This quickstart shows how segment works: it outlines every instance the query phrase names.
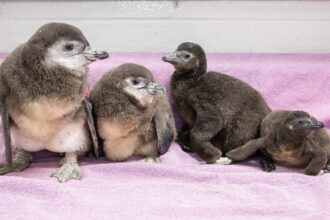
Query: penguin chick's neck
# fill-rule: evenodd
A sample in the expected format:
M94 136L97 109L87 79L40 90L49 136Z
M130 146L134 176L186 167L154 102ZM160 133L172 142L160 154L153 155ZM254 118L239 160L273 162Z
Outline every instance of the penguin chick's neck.
M87 75L88 71L88 63L80 66L72 66L62 65L59 63L50 62L46 60L42 62L42 66L43 65L45 70L49 72L51 71L55 73L55 74L58 72L66 72L70 74L79 77L83 77L81 76Z
M204 74L198 74L193 70L192 70L184 73L177 73L179 72L175 71L171 78L171 90L173 91L171 92L180 90L182 94L186 94L186 93L189 89L194 88L198 85L200 77Z
M182 69L176 68L174 75L176 79L181 79L190 80L188 79L195 80L199 80L199 78L206 72L202 72L197 68L189 70Z
M154 96L149 94L148 92L143 89L140 90L132 87L130 86L128 86L124 88L124 92L125 92L128 98L132 104L137 106L137 108L141 109L145 109L149 107L152 103L154 98Z
M280 144L293 143L298 145L304 142L309 137L313 134L313 131L312 131L308 134L298 134L288 129L284 129L282 128L278 130L278 134L281 138L281 143L277 143Z

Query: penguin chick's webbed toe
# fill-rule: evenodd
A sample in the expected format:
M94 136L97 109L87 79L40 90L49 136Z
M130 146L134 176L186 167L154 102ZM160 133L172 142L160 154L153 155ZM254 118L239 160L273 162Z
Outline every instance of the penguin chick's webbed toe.
M66 162L68 163L64 163L61 167L54 171L51 175L51 177L55 177L59 180L58 181L62 183L67 181L71 179L75 179L80 180L82 179L82 171L78 164L74 162Z
M224 165L229 165L234 161L226 157L220 157L216 162L215 164Z
M268 172L270 172L276 169L274 163L274 162L271 158L264 156L263 156L260 161L261 170Z
M145 157L147 158L140 159L139 162L153 163L158 164L160 163L160 159L157 157Z
M330 159L325 166L323 170L324 170L323 174L328 173L330 173Z
M73 153L67 153L65 157L60 161L60 168L56 169L51 175L51 177L55 177L59 180L58 181L62 183L67 181L71 179L75 179L80 180L82 179L82 171L78 164L77 157L77 155Z
M18 150L15 157L12 161L12 166L11 166L7 163L1 163L0 166L0 175L3 175L12 172L19 172L23 171L29 167L32 161L32 157L33 158L31 153L22 150Z
M195 152L192 147L191 145L190 138L190 128L188 124L186 122L182 127L180 132L178 134L176 141L180 146L183 151L188 152L190 153Z
M199 163L202 165L205 164L211 164L224 165L228 165L232 164L233 160L232 160L227 157L221 157L214 163L209 163L205 161Z

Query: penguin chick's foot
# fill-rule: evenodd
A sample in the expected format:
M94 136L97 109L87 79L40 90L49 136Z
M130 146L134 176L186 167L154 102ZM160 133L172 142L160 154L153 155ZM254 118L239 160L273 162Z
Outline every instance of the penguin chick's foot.
M267 160L269 159L262 158L260 162L261 170L262 170L266 172L270 172L276 169L273 161L271 160Z
M139 162L154 163L159 164L160 163L160 159L157 157L145 157L147 158L140 159Z
M232 164L233 160L230 159L226 157L221 157L214 163L207 163L206 161L200 162L201 165L206 164L211 164L224 165L228 165Z
M60 161L60 167L51 174L51 177L55 177L59 180L58 181L62 183L67 181L71 179L75 179L80 180L82 179L82 171L78 164L77 157L77 155L71 153L67 153L65 157Z
M7 163L1 163L0 166L0 175L3 175L12 172L19 172L23 171L29 167L32 161L33 157L31 153L22 150L18 150L20 151L17 151L16 155L12 162L12 166L11 166Z
M326 173L330 173L330 159L326 164L323 170L325 171L322 173L322 175Z

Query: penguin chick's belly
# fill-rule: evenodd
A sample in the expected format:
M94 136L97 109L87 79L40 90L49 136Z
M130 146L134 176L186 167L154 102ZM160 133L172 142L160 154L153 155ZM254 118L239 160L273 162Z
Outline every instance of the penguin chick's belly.
M265 150L271 157L274 161L284 166L300 168L304 168L307 166L311 159L311 155L304 154L300 154L299 150L282 150L281 147L277 146L274 148L266 148Z
M84 120L79 120L81 121L76 121L68 123L65 125L63 125L57 134L45 141L40 141L33 138L27 135L23 130L18 128L14 125L11 129L12 145L16 148L25 150L30 152L34 152L42 150L47 150L60 153L65 152L83 152L88 150L89 145L89 141L88 132L84 125Z
M90 141L88 131L86 127L85 126L85 121L82 119L75 121L66 124L57 134L51 141L46 144L46 149L51 151L58 152L86 152L88 149L90 145Z
M22 149L30 152L34 152L38 151L45 150L45 144L30 137L21 129L15 126L11 126L10 130L11 132L11 134L12 146L17 149Z
M84 124L84 120L80 119L75 121L70 121L70 119L63 118L63 116L75 110L75 106L69 105L64 106L63 103L55 103L40 101L42 102L34 102L23 105L23 112L17 112L13 111L11 115L16 125L12 126L11 127L12 144L15 148L22 149L32 152L46 149L55 152L73 152L83 150L88 148L88 134Z
M103 147L104 152L107 159L114 161L121 161L126 159L131 156L152 156L157 155L157 142L154 144L152 140L150 143L144 143L143 138L138 131L131 127L122 124L122 123L105 120L98 120L98 129L100 137L104 140Z

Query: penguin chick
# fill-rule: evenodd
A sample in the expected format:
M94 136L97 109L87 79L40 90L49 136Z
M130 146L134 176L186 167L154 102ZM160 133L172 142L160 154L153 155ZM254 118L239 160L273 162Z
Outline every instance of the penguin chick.
M164 87L158 84L150 71L144 67L136 64L128 63L119 66L103 75L101 79L96 84L90 94L90 101L92 102L97 122L97 127L99 135L103 141L103 150L107 159L114 161L122 161L129 157L134 155L148 157L142 161L151 162L159 162L157 156L166 153L171 143L176 137L175 123Z
M6 57L0 68L0 107L2 111L2 118L6 146L7 150L11 146L17 151L16 156L11 162L11 153L6 151L8 163L0 163L0 175L12 172L22 171L29 167L32 160L32 152L43 150L65 153L65 157L60 161L60 167L51 176L56 177L62 182L72 179L82 179L82 172L77 162L77 157L89 150L90 138L86 123L86 112L82 100L88 88L87 75L87 66L94 61L109 57L106 52L93 50L84 36L78 28L67 24L59 23L49 23L39 28L35 34L25 43L21 45Z
M262 119L271 111L262 96L257 91L247 84L237 79L227 75L215 72L206 72L207 66L206 56L203 49L197 44L187 42L179 45L175 52L169 55L162 57L163 61L173 64L175 71L171 78L171 95L176 105L178 110L186 123L181 131L178 135L179 139L178 144L185 144L182 148L186 151L195 151L204 160L208 163L216 163L223 164L223 160L228 165L228 159L219 158L228 151L240 146L250 140L257 137Z
M227 153L228 157L234 160L243 160L255 152L260 149L260 151L272 160L262 161L262 169L269 172L275 169L274 161L285 166L301 168L305 168L305 173L309 175L317 175L325 165L328 162L326 169L330 172L330 166L329 162L330 156L330 138L323 122L318 121L307 113L302 111L276 111L269 114L263 121L261 127L261 137L250 141L244 145Z

